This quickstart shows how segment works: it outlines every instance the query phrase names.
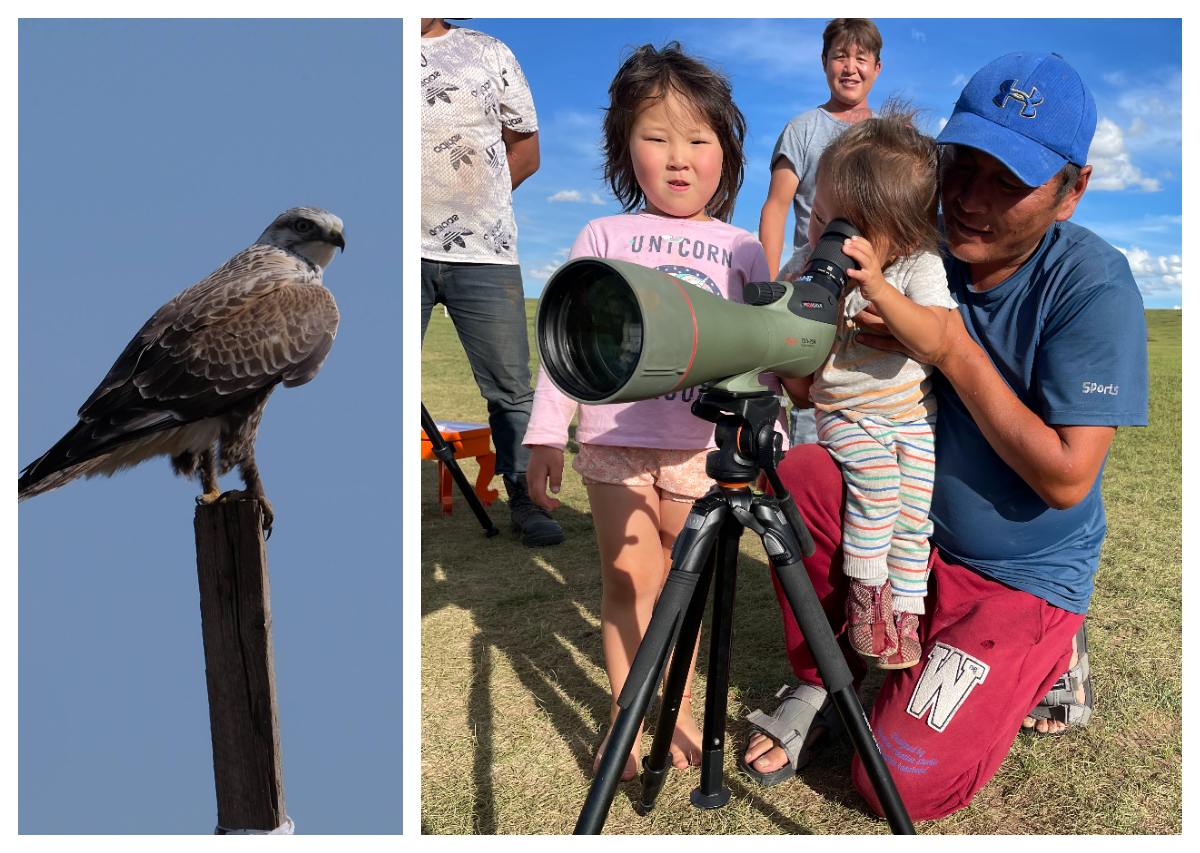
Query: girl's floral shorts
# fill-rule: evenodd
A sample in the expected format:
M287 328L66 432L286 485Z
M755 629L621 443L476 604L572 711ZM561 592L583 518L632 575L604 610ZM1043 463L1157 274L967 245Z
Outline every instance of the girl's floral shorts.
M580 474L585 485L606 484L633 486L656 486L664 498L682 502L690 502L705 495L715 482L705 473L705 463L709 448L677 450L617 446L583 443L572 463L572 468Z

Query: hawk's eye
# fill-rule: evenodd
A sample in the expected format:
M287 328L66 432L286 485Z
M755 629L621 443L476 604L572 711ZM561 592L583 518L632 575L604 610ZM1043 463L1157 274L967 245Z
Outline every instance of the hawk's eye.
M301 234L306 233L313 229L313 224L307 220L298 220L294 225L294 230Z

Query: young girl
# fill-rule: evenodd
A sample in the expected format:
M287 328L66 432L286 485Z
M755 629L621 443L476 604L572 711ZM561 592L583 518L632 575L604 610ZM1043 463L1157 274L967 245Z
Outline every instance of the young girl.
M675 42L658 51L648 45L637 50L621 67L610 88L610 105L605 116L605 177L627 214L590 221L574 243L569 257L593 256L630 261L668 273L690 284L741 303L744 283L770 279L764 251L753 235L727 224L743 176L745 120L732 100L730 85L720 74L682 53ZM695 388L636 403L578 407L578 454L572 463L587 488L600 554L603 585L600 616L605 660L613 697L609 721L616 719L618 697L670 567L670 549L695 499L703 496L714 483L705 473L705 454L714 447L714 425L690 414ZM545 492L559 492L569 425L577 405L558 390L540 369L530 422L523 442L532 449L527 475L532 499L552 510L561 504ZM690 711L689 688L671 742L676 768L699 764L701 735ZM640 737L627 761L622 779L632 779L638 770ZM608 737L596 753L595 771ZM780 432L788 433L781 414Z
M938 249L935 142L915 129L914 115L885 104L886 114L856 124L823 152L818 164L816 194L809 226L809 246L815 245L830 220L845 218L865 236L845 241L844 251L862 267L847 274L855 281L845 292L835 345L822 369L813 376L810 396L817 409L818 442L839 462L847 486L843 528L844 573L852 579L847 608L850 642L857 652L886 670L913 666L921 654L916 615L924 613L931 524L927 519L934 474L934 425L937 405L929 384L932 368L908 357L858 344L855 337L865 309L884 321L892 334L915 354L932 352L940 342L950 309L955 309ZM797 270L807 256L805 246L780 273Z

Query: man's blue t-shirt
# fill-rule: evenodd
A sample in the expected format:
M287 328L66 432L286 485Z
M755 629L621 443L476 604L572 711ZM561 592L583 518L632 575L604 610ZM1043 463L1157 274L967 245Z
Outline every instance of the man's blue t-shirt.
M1088 230L1069 222L1054 224L1033 256L1003 284L978 293L970 285L966 265L951 257L947 263L949 285L967 330L986 352L996 370L1025 405L1050 425L1147 425L1148 410L1147 330L1142 300L1124 255ZM1100 487L1103 467L1086 498L1070 510L1053 510L995 453L952 386L935 371L935 390L938 396L936 476L930 515L936 529L932 540L942 554L986 576L1039 597L1072 613L1086 613L1106 527Z

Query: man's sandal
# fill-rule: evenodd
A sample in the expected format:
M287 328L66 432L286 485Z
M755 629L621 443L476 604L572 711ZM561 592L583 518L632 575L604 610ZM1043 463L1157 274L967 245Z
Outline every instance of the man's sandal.
M774 771L764 773L745 760L745 748L741 751L737 763L739 769L762 786L773 786L793 778L829 744L836 740L844 731L844 724L831 698L823 688L807 684L803 684L791 690L786 684L776 694L782 701L772 714L768 715L757 709L747 715L751 734L757 732L769 738L785 752L789 763ZM825 730L811 742L805 745L814 726Z
M1027 715L1036 721L1042 719L1064 723L1068 727L1056 732L1040 732L1035 727L1022 727L1021 733L1038 738L1052 737L1064 734L1076 727L1084 727L1090 722L1094 707L1094 697L1089 665L1086 624L1085 620L1076 636L1077 663L1061 676L1042 700ZM1081 688L1086 696L1084 702L1079 702L1076 693Z

